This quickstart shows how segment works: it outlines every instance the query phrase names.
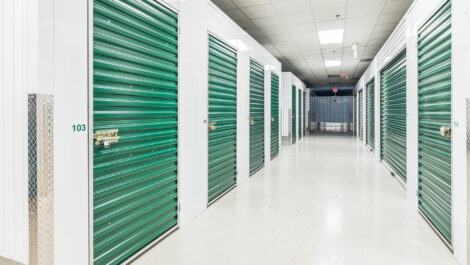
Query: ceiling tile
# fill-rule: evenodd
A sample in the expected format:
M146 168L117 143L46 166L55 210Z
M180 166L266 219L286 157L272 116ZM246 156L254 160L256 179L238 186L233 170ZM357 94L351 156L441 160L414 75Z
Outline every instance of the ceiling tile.
M276 16L278 15L273 5L269 4L263 4L265 5L261 5L246 7L240 9L249 17L252 18L263 18Z
M338 20L330 21L317 22L316 25L316 26L319 31L324 30L343 29L344 29L345 23L346 20L342 19Z
M280 15L287 15L301 13L305 12L306 10L310 10L310 5L308 0L291 0L287 1L279 1L273 2L273 4Z
M231 0L233 3L239 7L247 7L259 5L268 4L270 3L270 0Z
M311 7L313 11L327 9L336 8L347 7L348 5L348 0L310 0Z
M226 14L235 21L239 21L248 20L248 16L247 18L244 13L239 9L233 9L231 10L225 11Z
M283 24L280 18L281 17L267 17L269 18L265 18L251 19L252 23L257 27L263 29L263 28L267 28L283 26Z
M316 22L333 20L337 20L343 18L345 18L347 13L347 8L336 8L334 9L327 9L313 12L314 19Z
M216 5L222 10L224 11L237 8L234 3L230 0L212 0L212 2Z
M350 18L355 18L362 17L379 15L382 13L385 3L386 2L379 2L375 1L372 3L362 5L358 5L350 6L348 9L348 13L347 17Z
M285 25L289 25L306 24L313 24L314 20L311 12L307 12L305 13L300 13L288 15L282 15L281 18Z

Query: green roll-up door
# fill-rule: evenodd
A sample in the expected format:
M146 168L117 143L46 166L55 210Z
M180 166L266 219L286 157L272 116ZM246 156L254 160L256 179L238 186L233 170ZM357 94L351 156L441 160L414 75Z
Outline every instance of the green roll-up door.
M297 104L297 97L296 92L297 88L294 86L292 86L292 127L292 144L294 144L296 143L297 125L297 118L296 120L297 112L296 108Z
M302 131L302 135L304 138L305 134L307 125L306 113L307 115L306 108L306 99L307 93L304 93L303 96L303 123L304 125Z
M176 14L155 1L106 1L94 0L93 53L93 123L95 136L104 135L103 130L118 130L119 142L113 143L107 148L96 139L93 151L93 204L94 264L119 264L173 228L177 226L177 108L178 74L177 67L178 23Z
M358 105L359 111L359 136L362 141L363 139L363 90L360 90L359 93L359 107Z
M369 145L374 151L375 145L375 79L373 79L367 84L366 89L366 144Z
M272 159L279 154L279 76L272 72L271 77L271 133L271 159Z
M262 167L264 166L265 157L264 148L264 69L262 65L250 59L250 144L250 174L252 174Z
M236 184L236 144L237 136L236 132L237 126L237 51L228 45L211 35L209 35L209 86L208 119L209 123L208 130L208 202L211 202Z
M407 175L406 146L406 69L406 50L404 50L391 61L381 72L381 159L385 161L402 180L406 182Z
M296 131L299 132L299 139L303 137L301 136L302 132L302 128L301 124L302 120L302 106L300 106L302 101L300 99L300 95L301 91L299 89L299 93L297 93L297 101L299 105L299 113L296 115L298 116L297 121L297 127Z
M299 102L300 106L299 111L300 109L299 118L299 138L300 140L303 136L303 113L304 109L303 100L303 96L301 91L299 91Z
M449 244L452 245L452 232L451 225L452 221L451 210L452 206L451 201L451 138L440 134L441 128L450 128L451 124L451 1L449 1L436 12L418 31L418 121L419 189L419 208Z

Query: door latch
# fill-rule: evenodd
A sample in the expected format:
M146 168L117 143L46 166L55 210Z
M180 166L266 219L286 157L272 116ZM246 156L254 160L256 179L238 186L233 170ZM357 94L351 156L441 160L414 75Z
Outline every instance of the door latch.
M250 125L254 125L255 123L254 119L250 119Z
M447 126L443 126L440 128L440 132L441 136L446 137L451 137L451 128Z
M211 131L215 131L216 129L216 122L211 122L209 123L208 124L208 130Z
M271 116L271 121L274 122L276 120L272 117Z
M118 135L118 129L112 129L110 130L97 130L93 135L93 139L95 140L95 144L98 145L103 145L104 147L105 148L109 148L111 143L116 143L118 142L120 138Z

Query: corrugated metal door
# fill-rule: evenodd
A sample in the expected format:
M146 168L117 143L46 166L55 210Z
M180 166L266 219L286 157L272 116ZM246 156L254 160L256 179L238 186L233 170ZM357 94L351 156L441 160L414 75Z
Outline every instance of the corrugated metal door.
M419 186L419 208L449 244L452 244L452 210L451 197L452 193L451 186L451 138L440 134L441 129L450 133L451 119L451 2L449 1L439 10L419 29L418 36L418 110L419 118L418 122Z
M264 70L262 65L250 59L250 175L265 165L264 164L265 159L264 148Z
M211 202L236 184L236 144L237 136L236 132L237 110L237 51L210 34L209 36L209 70L208 125L208 202Z
M292 86L292 144L294 144L296 143L297 125L297 121L296 117L297 115L296 111L297 99L296 91L298 89L294 86Z
M300 97L301 90L300 89L298 94L297 92L297 101L299 105L299 112L297 122L297 132L299 132L299 139L302 138L302 125L301 127L302 119L302 109Z
M272 72L271 77L271 133L271 159L272 159L279 154L279 76Z
M366 144L370 146L374 151L375 147L375 79L371 79L373 80L369 82L366 87Z
M400 176L402 180L406 182L407 167L406 154L406 50L404 50L391 61L381 72L381 158Z
M303 115L303 124L304 124L302 132L302 136L305 136L305 133L308 125L307 122L307 118L308 114L307 116L306 105L306 99L307 93L304 93L303 96L303 104L304 108Z
M120 138L118 143L111 143L108 149L102 144L94 144L93 214L94 250L94 264L119 264L171 229L177 226L177 95L178 87L177 56L178 34L178 15L154 1L102 1L94 0L94 45L93 80L94 84L93 105L94 130L97 136L99 131L117 129Z
M362 141L363 139L363 90L360 90L359 93L359 127L359 136Z

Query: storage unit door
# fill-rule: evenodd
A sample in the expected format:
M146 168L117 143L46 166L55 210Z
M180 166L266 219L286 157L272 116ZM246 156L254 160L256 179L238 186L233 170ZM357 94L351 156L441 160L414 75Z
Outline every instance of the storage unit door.
M173 228L177 226L177 108L178 74L177 69L178 15L154 1L103 1L95 0L93 19L93 110L94 141L93 156L93 224L94 264L119 264ZM119 138L117 143L114 136L116 129ZM111 137L106 140L102 137Z
M279 76L272 72L271 77L271 150L270 154L272 159L279 154Z
M306 99L307 93L304 93L303 96L303 121L304 127L303 125L302 135L305 136L306 129L308 125L307 122L307 117L306 104L305 106L306 102Z
M301 91L299 90L297 94L297 98L296 101L298 105L299 108L298 113L296 116L296 132L298 132L299 136L299 140L301 137L301 104L300 95Z
M359 93L359 127L359 136L362 141L363 139L363 90L360 90Z
M292 86L292 125L292 144L295 144L296 142L297 127L297 123L296 114L297 116L296 107L297 101L296 90L297 90L295 86Z
M208 124L208 202L211 202L236 184L236 144L237 136L236 132L237 126L237 51L213 36L209 34L209 55Z
M375 79L374 79L368 83L366 89L366 144L369 145L374 151L375 145Z
M250 143L250 174L252 174L263 166L265 157L264 150L264 69L262 65L250 59Z
M404 50L387 65L381 72L381 149L381 159L385 161L402 180L406 182L407 177L406 142L406 54L406 50Z
M299 91L299 102L300 106L299 121L299 138L302 138L303 136L303 117L304 113L303 96L301 91Z
M451 1L449 1L432 16L418 31L418 128L419 182L419 208L448 243L452 245L452 232L451 225L452 221L451 186L451 138L440 134L441 130L450 134L451 118Z

